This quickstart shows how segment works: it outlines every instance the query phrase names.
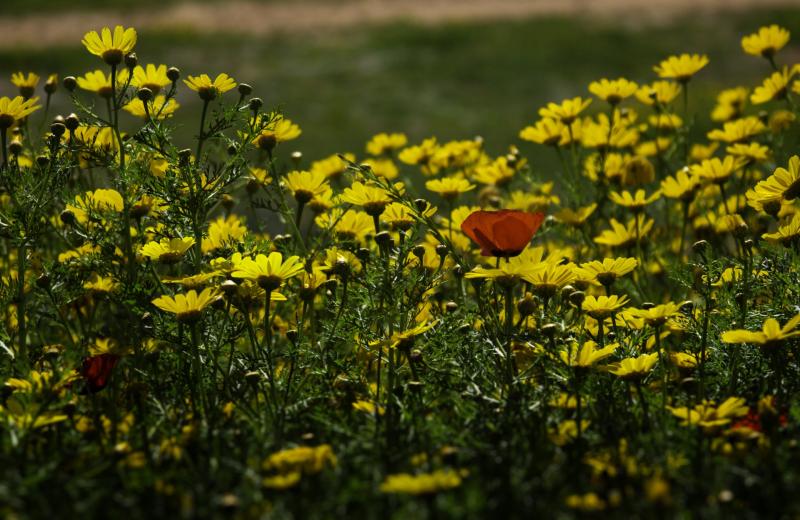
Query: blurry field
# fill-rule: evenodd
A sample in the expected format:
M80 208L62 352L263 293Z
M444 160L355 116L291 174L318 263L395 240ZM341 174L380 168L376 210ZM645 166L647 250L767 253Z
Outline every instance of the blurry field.
M588 93L584 86L596 78L624 76L640 82L653 80L652 65L668 55L683 52L705 52L712 62L692 84L692 110L708 110L711 105L710 90L734 84L755 85L769 72L762 60L741 56L739 38L763 24L778 22L790 28L800 26L800 8L724 15L725 24L712 17L694 17L661 24L618 25L581 19L541 18L513 22L449 23L434 27L400 23L377 27L253 38L174 31L167 33L140 32L137 53L144 64L154 55L169 65L178 65L184 74L229 72L237 81L250 83L270 107L278 107L305 129L303 136L290 144L312 157L343 151L361 152L365 140L378 131L404 131L413 142L434 134L442 139L485 137L488 149L497 154L518 141L517 131L537 118L536 110L545 102ZM85 52L78 40L69 46L46 50L0 49L0 94L14 93L8 79L13 71L33 69L38 73L78 74L100 66L99 61ZM197 125L197 99L185 88L178 98L184 107L178 116L187 142ZM549 153L540 153L533 167L549 168ZM800 61L797 45L786 50L787 60ZM54 108L65 106L64 97Z

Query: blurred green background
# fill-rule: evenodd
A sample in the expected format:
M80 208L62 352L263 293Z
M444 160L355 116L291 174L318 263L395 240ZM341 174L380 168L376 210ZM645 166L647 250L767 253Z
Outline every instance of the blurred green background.
M401 21L341 29L287 32L261 37L192 31L184 29L140 30L136 51L142 63L163 63L180 67L184 77L189 74L227 72L238 81L249 83L269 107L279 108L303 128L303 136L282 151L300 149L310 158L348 150L363 155L364 141L379 131L406 131L412 143L434 134L442 140L484 136L488 150L498 154L518 140L518 130L536 120L538 108L547 102L588 93L587 84L596 78L624 76L642 83L654 79L652 66L668 55L685 52L707 52L712 63L691 83L692 111L709 111L716 90L733 85L753 86L771 71L765 61L742 54L739 39L764 24L778 23L790 29L800 26L800 6L778 10L759 10L704 16L688 16L659 21L626 19L624 25L607 18L596 22L583 17L536 17L515 21L455 22L421 25ZM75 76L104 65L75 41L48 49L0 47L0 95L15 94L9 78L15 70ZM1 14L42 13L96 4L88 0L74 0L69 3L2 0ZM183 106L174 121L182 127L177 135L188 142L197 127L199 100L185 87L178 97ZM779 57L784 64L800 61L800 46L792 43ZM116 0L122 7L156 8L153 0ZM68 112L66 97L62 89L55 98L54 112ZM532 152L536 145L522 144L523 152ZM704 114L698 130L709 125Z

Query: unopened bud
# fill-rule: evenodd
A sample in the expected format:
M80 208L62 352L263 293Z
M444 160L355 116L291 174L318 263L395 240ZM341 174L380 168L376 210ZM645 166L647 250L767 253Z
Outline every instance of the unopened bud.
M77 86L77 81L75 77L73 76L68 76L63 79L63 84L66 90L70 92L73 92Z
M245 96L249 96L252 92L252 87L248 84L244 83L240 83L237 88L240 95L244 97Z
M174 83L178 81L180 77L180 70L176 67L169 67L167 71L167 77L170 81Z

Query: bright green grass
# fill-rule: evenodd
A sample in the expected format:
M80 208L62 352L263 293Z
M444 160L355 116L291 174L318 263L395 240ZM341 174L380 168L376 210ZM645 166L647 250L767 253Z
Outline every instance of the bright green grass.
M262 39L201 35L188 32L142 33L136 50L141 60L178 65L185 74L228 72L238 80L250 83L269 106L279 107L305 130L303 136L286 148L303 150L309 158L341 151L362 151L365 140L378 131L404 131L413 142L433 134L445 140L483 135L490 151L500 153L510 144L519 142L517 131L537 118L537 109L546 102L588 93L585 86L596 78L625 76L638 81L653 80L652 65L671 53L706 52L712 62L691 84L692 110L707 110L712 102L710 91L733 84L756 85L770 70L761 60L741 54L739 38L764 23L778 22L790 28L800 25L800 10L727 15L723 18L682 20L671 25L633 29L581 20L548 18L514 22L448 24L433 28L402 24L360 30L277 36ZM40 51L0 51L0 78L6 78L17 69L64 75L80 73L104 65L76 44L72 47ZM187 138L197 130L198 100L185 87L179 98L183 106L178 119ZM533 166L546 169L553 165L548 151L541 151ZM781 57L788 61L797 55L798 47L787 48ZM12 94L6 79L0 85L0 94ZM531 152L535 146L526 144L522 151Z

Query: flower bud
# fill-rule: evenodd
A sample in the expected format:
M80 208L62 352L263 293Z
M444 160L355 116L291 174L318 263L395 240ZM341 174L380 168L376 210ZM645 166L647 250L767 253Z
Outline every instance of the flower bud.
M413 247L411 251L414 256L417 257L420 262L422 262L424 258L425 252L425 247L422 245L415 245L417 246Z
M428 201L424 199L420 198L414 200L414 203L416 207L419 212L423 212L426 211L429 205Z
M153 94L152 90L146 87L141 87L137 92L137 98L145 103L151 101L153 98Z
M178 81L180 77L180 70L176 67L169 67L167 71L167 77L170 81L174 83Z
M125 57L124 61L126 66L130 69L131 69L135 68L138 63L138 57L135 52L131 52L126 56Z
M21 141L17 139L15 139L9 143L9 151L12 155L16 156L20 154L21 153L23 149L23 145Z
M381 247L389 248L393 247L393 240L390 234L386 231L382 231L377 233L374 238L376 243Z
M706 240L702 240L695 242L692 246L693 251L700 256L704 256L709 245Z
M60 138L66 131L66 125L62 122L55 121L50 125L50 130L56 137Z
M71 113L65 118L64 123L67 129L73 131L80 125L80 121L78 117L75 113Z
M249 96L252 92L252 87L248 84L244 83L240 83L237 88L238 91L241 96Z
M235 205L236 201L234 197L229 194L223 194L221 201L221 205L228 211L232 210L232 209Z
M370 253L369 249L365 248L359 248L356 252L356 256L362 263L366 263L368 262L370 257Z
M44 86L44 89L47 94L51 95L56 92L58 85L58 76L55 74L51 74L48 78Z
M572 304L579 308L581 307L584 300L586 296L583 291L575 291L569 295L569 299Z
M73 211L67 209L67 210L62 211L60 214L60 219L64 224L69 225L74 223L76 219L74 214Z
M291 159L294 164L295 168L299 168L299 166L302 160L303 156L302 152L298 151L294 151L291 155Z
M259 98L258 97L254 97L249 100L248 107L251 111L255 112L259 110L263 105L263 101Z
M63 84L66 90L70 92L73 92L77 86L77 81L75 77L73 76L68 76L63 79Z
M448 248L445 244L440 244L436 246L436 252L442 261L444 260L448 253Z
M298 331L295 329L290 329L286 331L286 336L289 341L293 343L297 340L298 336Z
M225 280L220 286L222 291L229 296L235 293L238 287L238 285L232 280Z
M449 313L453 313L457 311L459 307L457 303L453 301L448 301L445 305L445 311Z

